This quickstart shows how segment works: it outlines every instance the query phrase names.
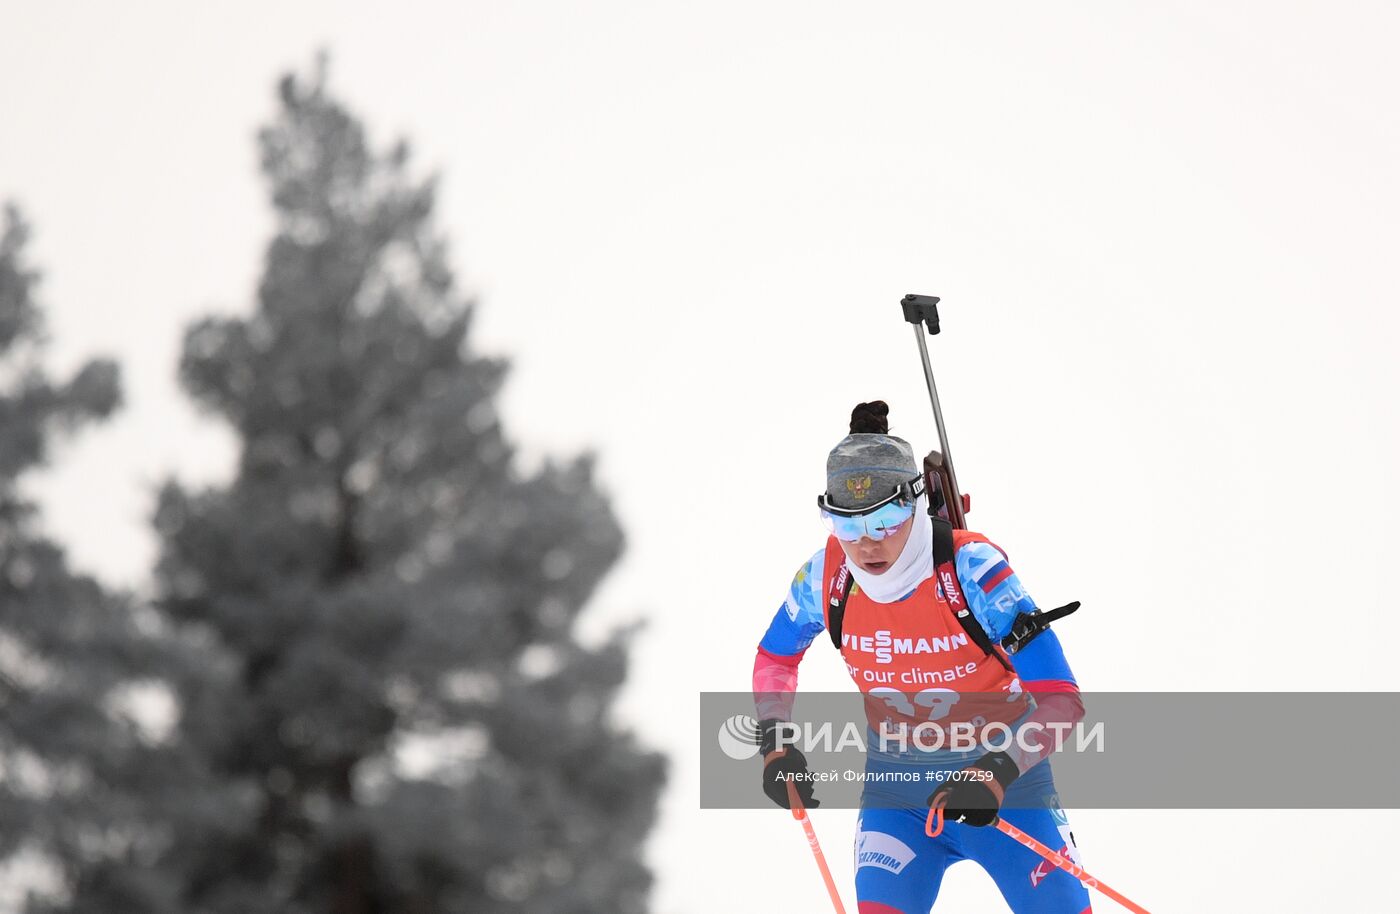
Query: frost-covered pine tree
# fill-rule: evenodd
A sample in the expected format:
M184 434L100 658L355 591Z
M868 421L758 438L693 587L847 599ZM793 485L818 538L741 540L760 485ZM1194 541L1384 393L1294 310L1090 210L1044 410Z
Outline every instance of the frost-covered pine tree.
M190 696L181 729L220 775L247 788L258 810L246 824L195 840L186 889L188 909L233 914L253 910L315 914L643 912L650 876L639 854L654 817L664 764L610 720L609 709L626 670L624 634L593 650L575 639L576 616L623 547L620 527L583 456L525 475L517 468L494 405L505 367L468 347L471 305L455 287L441 235L433 226L434 183L411 175L407 145L374 149L361 123L327 92L323 65L308 79L287 76L279 85L280 112L260 134L261 158L277 219L254 309L248 318L203 320L188 330L181 366L182 384L199 405L231 424L242 446L235 477L226 487L194 492L167 485L158 506L160 604L176 622L210 632L238 670L226 688Z

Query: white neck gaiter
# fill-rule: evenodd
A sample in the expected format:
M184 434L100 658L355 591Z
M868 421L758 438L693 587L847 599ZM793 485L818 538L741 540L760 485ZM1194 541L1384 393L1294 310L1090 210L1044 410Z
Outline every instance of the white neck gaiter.
M914 526L899 556L885 572L877 575L864 571L848 559L846 563L861 590L877 603L893 603L912 592L919 584L933 575L932 526L928 516L927 495L918 498L912 522Z

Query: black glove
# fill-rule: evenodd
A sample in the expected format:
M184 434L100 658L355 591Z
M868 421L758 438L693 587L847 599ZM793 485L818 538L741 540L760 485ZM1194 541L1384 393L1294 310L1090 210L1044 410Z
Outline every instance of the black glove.
M1020 775L1016 763L1005 751L986 753L974 763L950 775L950 780L933 793L927 800L931 808L941 797L944 804L944 815L947 820L979 827L990 825L995 821L1007 789Z
M764 759L763 780L763 791L774 803L785 809L790 809L788 787L790 783L795 786L802 806L808 809L816 808L820 805L813 795L813 783L808 777L807 761L801 752L792 746L786 746L781 750L776 750L778 725L787 723L776 719L766 719L759 722L760 734L760 750Z

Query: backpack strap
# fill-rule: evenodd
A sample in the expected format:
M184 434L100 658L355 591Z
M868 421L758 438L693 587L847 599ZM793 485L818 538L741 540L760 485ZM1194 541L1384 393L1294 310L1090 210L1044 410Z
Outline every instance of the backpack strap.
M954 541L951 522L939 516L930 516L933 527L933 550L935 570L943 597L953 610L957 620L974 643L987 654L994 657L1008 672L1016 673L1007 655L997 649L983 627L973 614L961 588L956 570Z
M845 606L854 585L854 577L847 566L843 563L834 578L828 596L827 629L834 647L840 652L841 647L841 637Z

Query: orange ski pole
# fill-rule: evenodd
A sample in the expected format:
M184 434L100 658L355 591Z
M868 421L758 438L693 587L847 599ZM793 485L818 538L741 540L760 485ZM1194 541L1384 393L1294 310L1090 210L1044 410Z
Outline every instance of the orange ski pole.
M789 782L787 786L790 808L794 818L803 824L808 843L820 871L837 914L847 914L808 815L799 798L794 784Z
M1146 909L1130 900L1117 891L1089 874L1080 866L999 817L995 821L996 829L1036 853L1048 862L1065 871L1081 881L1085 886L1096 890L1137 914L1151 914ZM926 825L926 834L930 837L937 837L943 829L943 805L941 801L931 808Z

